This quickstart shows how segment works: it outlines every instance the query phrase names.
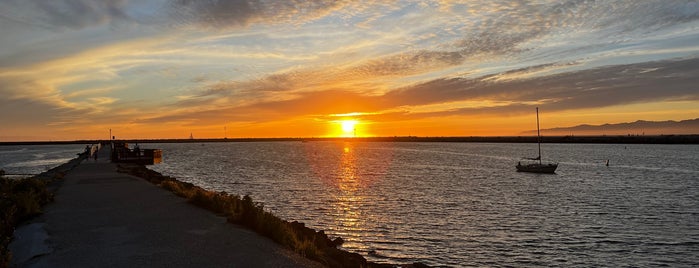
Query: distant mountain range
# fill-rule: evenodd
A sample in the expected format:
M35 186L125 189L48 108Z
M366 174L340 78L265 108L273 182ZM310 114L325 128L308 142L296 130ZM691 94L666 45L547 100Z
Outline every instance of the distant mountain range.
M683 134L699 134L699 118L679 121L649 121L639 120L634 122L613 124L593 125L586 124L570 127L562 127L546 129L541 129L542 135L555 136L578 135L660 135ZM525 135L536 135L536 130L522 132Z

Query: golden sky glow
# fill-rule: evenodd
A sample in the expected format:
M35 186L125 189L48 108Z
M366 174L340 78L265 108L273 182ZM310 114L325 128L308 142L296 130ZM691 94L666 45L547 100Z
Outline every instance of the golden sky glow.
M567 127L574 125L694 119L699 117L699 8L697 1L667 0L574 1L256 1L89 0L75 1L10 0L0 3L0 141L100 139L108 137L110 128L118 138L187 138L191 132L196 138L355 136L445 136L520 135L534 128L534 107L541 107L542 128Z

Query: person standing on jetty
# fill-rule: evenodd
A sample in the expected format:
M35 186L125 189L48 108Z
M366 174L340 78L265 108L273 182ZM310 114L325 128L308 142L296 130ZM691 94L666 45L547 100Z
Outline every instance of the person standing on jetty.
M140 160L140 148L138 144L137 142L134 148L134 152Z
M95 151L94 149L93 157L94 155L94 160L97 161L98 155L99 146Z
M89 160L92 157L91 152L91 147L90 145L86 145L85 149L83 154L85 155L85 159Z

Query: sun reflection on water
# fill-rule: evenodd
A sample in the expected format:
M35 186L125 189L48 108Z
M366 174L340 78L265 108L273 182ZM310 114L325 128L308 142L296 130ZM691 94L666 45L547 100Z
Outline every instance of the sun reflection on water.
M387 233L394 229L395 219L377 213L376 209L389 209L392 204L386 204L386 200L381 189L385 184L384 180L393 159L393 147L369 147L366 143L350 141L328 143L307 143L303 145L308 165L314 177L318 179L323 185L323 206L322 215L317 215L314 219L318 225L317 228L325 230L330 237L341 237L344 241L341 248L361 254L375 261L387 257L378 257L377 253L382 254L393 254L394 252L386 252L387 246L376 243L377 239L381 240ZM389 244L390 250L395 246Z
M359 243L365 228L366 215L363 215L361 207L364 201L363 197L359 192L364 186L358 172L357 156L354 151L353 143L345 143L342 149L342 154L339 160L338 173L336 180L337 191L332 204L333 211L337 235L343 237L349 246L356 247Z

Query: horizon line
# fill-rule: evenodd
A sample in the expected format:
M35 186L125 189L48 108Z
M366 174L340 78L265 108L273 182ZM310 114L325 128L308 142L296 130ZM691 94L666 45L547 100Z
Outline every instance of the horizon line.
M106 139L48 140L22 141L0 141L0 145L29 145L52 144L79 144L105 142L111 141L141 143L163 143L174 142L178 143L213 142L244 142L267 141L271 142L280 141L297 141L301 142L310 141L363 141L408 142L412 141L419 142L510 142L514 143L525 142L536 142L536 135L504 135L502 136L373 136L351 137L240 137L230 138L226 137L212 138L150 138L116 139L112 140ZM594 135L551 135L541 136L542 142L551 143L574 143L595 142L608 143L612 141L620 143L648 141L663 142L661 143L682 141L682 143L699 143L699 133L697 134L661 134L639 135L628 134Z

